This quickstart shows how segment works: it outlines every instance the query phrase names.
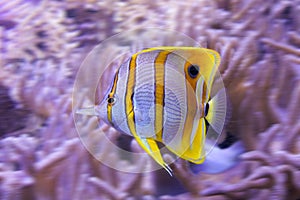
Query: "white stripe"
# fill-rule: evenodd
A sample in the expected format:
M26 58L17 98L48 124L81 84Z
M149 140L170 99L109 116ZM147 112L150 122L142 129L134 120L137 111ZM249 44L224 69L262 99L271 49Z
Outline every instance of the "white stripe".
M119 70L119 74L117 84L115 95L117 99L115 100L117 100L116 104L113 105L112 110L112 121L116 127L116 128L125 133L132 136L128 126L126 113L125 108L126 108L125 103L125 96L127 85L126 87L128 76L129 64L130 58L129 60L122 64Z
M206 102L204 103L207 103L209 99L209 93L212 87L212 83L214 79L216 73L217 67L218 67L216 63L217 59L216 55L212 53L208 52L205 53L210 54L214 56L214 60L210 61L213 62L213 66L211 70L210 76L207 84L206 97Z
M202 97L202 90L204 82L204 80L202 76L201 76L198 81L197 84L196 89L197 107L197 111L195 117L195 119L193 123L193 128L191 134L190 141L190 145L192 146L195 136L196 136L199 124L201 115L202 113L202 104L203 106Z
M154 80L155 80L154 69L154 61L160 51L152 51L150 52L143 53L137 56L136 77L136 82L134 90L134 99L135 117L136 133L142 138L155 138L155 130L154 126L155 118L155 110L154 104L155 100L154 89L155 85Z
M185 78L184 67L185 60L176 54L172 53L168 55L165 65L166 65L165 76L165 104L164 115L166 120L164 126L164 131L162 139L164 143L168 145L174 149L178 149L178 145L181 145L181 141L187 109L187 97L185 83ZM181 111L176 113L171 112L173 107L178 108L176 109ZM174 121L178 121L176 126L171 122L176 122ZM174 96L178 103L174 100ZM174 95L167 95L171 93ZM177 119L179 114L179 121ZM173 117L173 121L171 120Z

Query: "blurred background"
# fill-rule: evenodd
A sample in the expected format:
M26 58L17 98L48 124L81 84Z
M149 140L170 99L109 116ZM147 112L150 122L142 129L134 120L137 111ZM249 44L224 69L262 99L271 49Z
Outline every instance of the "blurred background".
M300 199L300 106L300 0L239 0L188 0L184 1L158 0L147 1L143 0L106 1L86 0L1 0L0 5L0 194L0 199L206 199ZM163 170L141 173L127 173L110 168L98 161L86 150L78 137L72 114L72 93L76 74L83 60L96 44L124 30L154 28L178 31L192 38L203 46L218 51L222 59L219 70L223 79L230 103L229 110L230 114L222 135L227 138L214 159L220 161L217 168L230 163L230 168L214 174L202 172L201 166L192 166L184 160L177 160L171 167L175 174L172 178ZM134 142L127 138L122 137L113 129L104 125L99 126L96 118L86 118L76 127L89 133L91 138L99 138L99 131L103 130L114 143L127 143L130 151L141 151ZM117 153L104 141L96 145L100 145L100 156L109 158L118 164ZM120 163L124 168L142 168L145 160L155 166L147 156L144 160ZM130 38L141 46L139 38ZM83 95L78 101L87 101ZM162 38L162 45L166 38Z

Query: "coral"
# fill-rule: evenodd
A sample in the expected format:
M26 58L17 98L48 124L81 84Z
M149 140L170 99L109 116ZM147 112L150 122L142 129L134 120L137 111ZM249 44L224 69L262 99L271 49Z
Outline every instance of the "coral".
M3 47L4 59L8 61L21 60L31 61L39 59L52 58L64 58L70 54L77 45L76 41L72 42L72 40L77 33L68 31L68 27L63 24L65 19L63 7L62 9L63 4L55 1L43 1L36 3L28 1L23 1L15 0L13 1L3 1L0 5L1 20L4 25L5 30L2 36L4 43ZM49 18L52 21L49 23Z
M270 2L253 1L248 4L227 5L226 1L219 1L217 5L223 8L221 12L231 9L234 15L223 15L232 17L219 24L223 30L213 32L209 30L208 38L213 38L213 43L209 47L219 49L223 58L220 70L232 104L232 117L226 129L241 139L248 151L240 156L241 162L237 166L223 174L211 176L201 174L193 177L184 163L176 163L173 167L178 177L189 191L196 196L215 196L216 198L255 199L271 198L276 199L295 199L299 197L298 189L299 185L294 181L299 175L298 161L299 151L299 99L299 31L299 24L295 15L299 7L293 6L292 1L277 2L275 6ZM217 178L218 182L210 181ZM243 43L238 41L243 37Z
M76 133L73 123L73 119L64 114L59 118L52 118L48 123L48 127L43 128L39 133L39 137L23 134L18 136L5 138L1 142L1 151L0 160L2 164L0 176L1 186L1 199L7 198L14 199L22 197L42 199L47 198L58 199L62 199L66 197L74 199L86 198L93 199L103 198L116 199L123 199L129 196L143 196L152 195L154 191L151 183L152 176L148 175L119 172L102 164L90 155L80 144L79 139L72 134ZM112 158L115 153L105 142L102 142L101 147L108 147L101 153ZM84 127L89 129L93 128L94 132L88 134L95 135L100 129L94 129L97 124L93 118L91 122L86 122L90 127ZM144 167L145 160L142 165L134 166L139 168ZM123 163L124 170L128 165ZM59 122L64 120L64 125ZM60 130L56 132L53 128ZM62 138L60 141L56 138Z
M5 87L0 85L0 122L1 120L0 129L0 135L7 134L7 133L15 131L25 127L26 122L26 118L29 112L24 109L16 108L15 102L11 99L8 93L8 89ZM20 119L18 121L14 120L16 118Z
M89 199L224 199L296 199L300 197L299 173L300 137L300 67L300 23L298 15L300 9L298 0L272 1L230 1L226 0L202 1L192 0L176 3L167 0L159 1L130 0L126 1L69 0L61 1L49 0L37 1L13 0L0 2L0 125L1 131L0 150L0 199L7 199ZM118 132L100 123L94 118L83 118L77 126L84 134L79 137L100 152L97 159L86 150L80 141L74 124L71 105L74 80L82 60L93 47L113 34L135 28L141 30L146 27L154 27L167 30L173 29L186 34L204 46L219 51L222 57L220 70L231 104L231 118L224 130L240 140L246 149L236 166L220 174L193 173L186 161L178 160L170 166L174 172L174 178L160 171L156 172L131 173L115 170L98 161L100 157L110 159L112 164L121 164L125 171L143 171L143 167L155 165L148 156L131 162L125 161L119 162L118 154L99 132L104 131L109 140L115 143L122 137ZM174 38L163 37L159 40L141 41L134 35L125 39L135 42L131 51L151 45L163 45ZM114 61L102 81L105 89L115 69L121 61ZM93 99L82 94L76 101L83 104L90 104ZM128 148L135 153L141 151L134 141L129 141ZM115 54L117 46L107 50L107 57ZM171 157L166 154L165 159L171 161ZM166 190L167 186L178 190ZM85 78L89 80L90 74Z
M0 42L1 52L1 95L1 125L3 138L0 147L1 176L0 180L1 192L0 199L63 199L67 197L73 199L87 198L92 199L123 199L130 196L140 198L154 195L154 188L152 187L153 177L149 175L119 172L106 166L91 156L80 142L75 128L71 109L73 84L76 72L88 50L105 37L88 40L92 33L87 33L88 27L84 20L89 18L88 13L92 14L94 22L101 14L93 17L93 12L87 7L82 8L80 4L68 4L67 2L47 1L34 2L28 1L5 1L0 3L1 38ZM86 120L82 125L83 129L92 135L99 135L98 123L94 119ZM116 153L100 138L99 146L104 148L103 155L112 158ZM123 163L124 169L144 166ZM73 17L71 9L79 10L79 14ZM102 28L94 30L95 35ZM112 134L116 131L107 131ZM17 36L23 34L22 38Z

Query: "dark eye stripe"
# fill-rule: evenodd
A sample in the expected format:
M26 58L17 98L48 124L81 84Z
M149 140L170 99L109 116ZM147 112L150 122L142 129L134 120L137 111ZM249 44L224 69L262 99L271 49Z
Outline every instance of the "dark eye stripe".
M112 88L110 92L109 97L110 98L114 97L116 91L118 79L119 72L119 68L115 75ZM108 103L107 106L107 117L109 122L112 123L112 104Z
M191 134L193 130L193 126L191 126L196 115L196 109L193 109L196 104L196 98L194 98L190 95L188 94L195 94L197 86L197 82L199 81L199 75L198 77L199 71L199 67L190 63L186 61L184 69L185 77L186 98L186 110L184 123L184 127L182 137L182 145L185 146L190 143L191 139L193 135Z

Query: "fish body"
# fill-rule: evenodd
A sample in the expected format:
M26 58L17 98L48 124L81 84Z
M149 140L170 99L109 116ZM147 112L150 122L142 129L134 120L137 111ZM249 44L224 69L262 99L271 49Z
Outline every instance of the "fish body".
M133 55L125 62L121 65L115 75L110 88L107 94L101 103L92 108L78 110L82 114L93 114L98 116L106 122L122 132L135 138L140 146L159 164L171 173L171 170L164 161L158 147L157 142L163 143L171 152L184 159L194 163L199 164L203 162L205 158L205 152L204 148L207 129L209 124L217 133L221 133L225 121L226 103L224 92L218 93L215 97L211 98L211 90L213 81L220 62L220 57L218 53L210 49L193 47L156 47L143 50Z

